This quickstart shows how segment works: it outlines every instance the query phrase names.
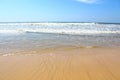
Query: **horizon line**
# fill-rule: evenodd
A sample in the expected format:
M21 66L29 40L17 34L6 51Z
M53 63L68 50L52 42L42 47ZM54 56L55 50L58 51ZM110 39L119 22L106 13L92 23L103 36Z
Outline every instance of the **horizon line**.
M97 22L91 22L85 21L87 22L83 21L15 21L17 22L13 21L7 22L9 21L5 22L0 22L1 23L106 23L115 24L113 23L118 24L120 24L120 22L101 22L103 21Z

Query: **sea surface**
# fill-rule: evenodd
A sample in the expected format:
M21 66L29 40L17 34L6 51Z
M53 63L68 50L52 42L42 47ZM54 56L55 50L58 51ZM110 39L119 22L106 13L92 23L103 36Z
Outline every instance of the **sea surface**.
M34 50L39 49L39 50L48 48L65 47L71 47L90 48L120 48L120 24L110 23L71 23L59 22L46 23L48 22L42 23L43 22L39 23L0 23L0 54L7 53L12 53L13 51L17 51Z

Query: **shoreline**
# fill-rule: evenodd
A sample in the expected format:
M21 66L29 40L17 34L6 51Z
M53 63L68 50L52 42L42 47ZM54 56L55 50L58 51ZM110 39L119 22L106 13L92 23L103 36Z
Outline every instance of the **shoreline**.
M85 52L90 51L100 51L104 50L107 51L105 50L110 51L108 50L113 51L119 51L120 49L120 47L107 47L93 46L77 46L79 47L71 46L58 46L60 47L56 46L58 47L53 46L55 47L42 48L44 49L40 48L32 49L33 50L27 49L22 50L24 49L8 49L7 51L3 50L2 52L0 49L0 56L14 56L18 55L16 56L27 55L39 55L44 54L48 53L46 54L53 53L58 53L62 52L63 54L63 52L78 51L78 52L81 51L87 51Z

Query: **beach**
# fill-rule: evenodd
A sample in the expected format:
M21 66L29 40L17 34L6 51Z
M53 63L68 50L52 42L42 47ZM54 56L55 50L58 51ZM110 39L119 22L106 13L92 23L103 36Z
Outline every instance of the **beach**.
M120 24L116 24L86 23L0 23L0 80L120 80Z
M120 80L120 0L0 0L0 80Z
M32 54L28 54L30 55L19 53L23 55L19 55L4 56L0 56L0 80L119 80L120 78L120 50L118 49L106 49L89 48L85 49L76 49L56 51L51 51L45 52L43 53L39 52Z

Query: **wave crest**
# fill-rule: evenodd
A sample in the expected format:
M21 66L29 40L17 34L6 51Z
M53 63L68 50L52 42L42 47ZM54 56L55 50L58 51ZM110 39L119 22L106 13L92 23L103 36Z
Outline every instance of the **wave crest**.
M39 33L37 32L44 33L52 33L67 34L95 34L110 33L120 33L120 25L116 24L107 24L91 23L0 23L0 33L17 33L30 32Z

